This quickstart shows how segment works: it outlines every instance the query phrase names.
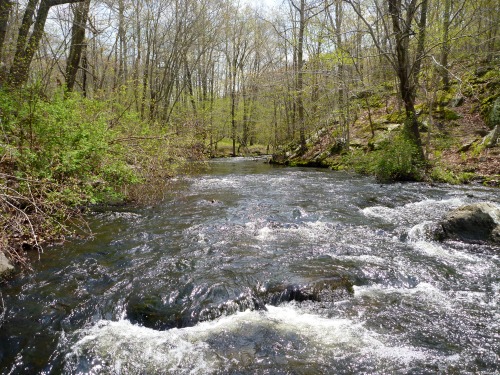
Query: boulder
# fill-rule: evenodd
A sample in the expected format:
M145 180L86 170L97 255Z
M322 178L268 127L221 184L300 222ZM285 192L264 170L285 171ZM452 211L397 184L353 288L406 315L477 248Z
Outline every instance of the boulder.
M465 142L464 142L461 146L458 151L461 152L466 152L470 150L476 141L477 140L469 140Z
M440 240L449 239L458 240L466 242L479 243L490 242L488 243L500 244L500 207L492 203L484 202L460 207L448 213L440 223L437 235Z
M491 66L480 66L476 68L475 74L477 77L481 77L485 75L487 73L493 69Z
M497 145L498 141L500 138L500 125L496 125L494 129L488 134L484 137L481 143L483 145L489 148L491 148Z
M465 98L463 96L459 96L454 98L450 101L450 106L453 107L459 107L463 105L465 101Z
M0 251L0 277L6 276L15 270L13 266L4 254L4 253Z

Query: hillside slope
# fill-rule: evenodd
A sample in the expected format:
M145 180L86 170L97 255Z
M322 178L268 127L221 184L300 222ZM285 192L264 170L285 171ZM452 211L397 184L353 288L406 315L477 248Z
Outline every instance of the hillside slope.
M419 179L443 182L458 183L479 182L492 186L500 186L500 142L496 141L491 144L491 137L496 127L500 126L500 70L498 66L482 66L471 72L464 73L462 80L456 81L449 91L436 90L418 103L420 127L427 163L423 168ZM365 106L354 123L350 125L348 140L338 137L338 125L323 127L308 139L306 152L302 153L297 145L291 145L284 151L273 156L272 162L294 166L311 166L328 167L334 169L350 169L360 172L372 172L369 165L377 155L380 157L400 131L404 120L404 114L395 92L390 93L390 97L382 104L380 98L385 95L376 91L367 93L370 100L355 98L361 104L370 103L369 107Z

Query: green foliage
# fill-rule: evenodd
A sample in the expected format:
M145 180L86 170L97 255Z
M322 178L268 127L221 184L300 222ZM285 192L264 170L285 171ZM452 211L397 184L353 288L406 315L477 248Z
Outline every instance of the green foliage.
M342 155L342 159L339 167L336 167L337 170L344 169L340 166L345 166L349 169L362 174L375 174L375 152L366 153L361 149L355 149L350 152Z
M402 111L394 111L386 116L386 118L387 122L392 123L398 123L402 124L406 119L406 113L403 109Z
M61 92L50 101L41 97L31 87L15 93L0 92L0 110L3 115L2 129L3 133L2 146L0 150L3 154L10 150L14 171L19 177L25 176L41 181L57 182L61 187L59 192L52 191L47 195L48 199L61 199L69 205L79 205L86 202L95 202L103 198L107 193L116 195L122 185L136 181L136 177L130 168L119 155L119 147L113 146L111 141L116 137L116 133L109 125L113 115L107 103L84 99L76 95L66 96Z
M492 111L493 105L496 100L498 96L498 94L494 94L483 99L481 102L480 106L479 111L481 115L486 121L488 123L489 123L491 111Z
M72 232L84 222L79 209L89 204L119 202L126 198L141 200L154 199L162 191L149 188L165 185L165 178L173 174L178 168L186 166L187 156L197 160L203 150L202 137L195 121L186 121L180 130L185 131L189 136L168 137L173 132L165 126L141 120L140 115L127 106L119 105L116 101L90 100L77 95L60 92L50 99L39 94L40 90L34 85L21 90L0 91L0 208L4 214L0 216L0 242L12 242L9 252L12 258L21 259L21 250L28 248L40 248L42 243ZM139 185L144 180L149 184Z
M384 145L383 149L376 153L373 162L374 173L380 181L415 181L421 179L421 170L423 167L423 162L421 161L419 152L415 144L402 135L398 134Z
M432 180L436 182L440 182L452 184L465 184L471 182L475 175L474 173L470 172L462 172L458 173L451 170L441 165L437 164L432 169L429 176Z
M452 121L460 119L461 117L458 113L447 107L437 107L435 114L444 120L448 121Z
M452 100L455 94L451 91L439 90L436 94L436 105L439 106L447 106Z
M492 66L490 71L489 69L483 77L483 79L489 83L495 82L496 83L500 82L500 70L494 68Z
M341 49L338 49L334 51L327 53L323 53L316 57L324 66L333 68L334 67L339 65L337 64L341 64L344 66L349 66L353 64L353 59L350 54Z

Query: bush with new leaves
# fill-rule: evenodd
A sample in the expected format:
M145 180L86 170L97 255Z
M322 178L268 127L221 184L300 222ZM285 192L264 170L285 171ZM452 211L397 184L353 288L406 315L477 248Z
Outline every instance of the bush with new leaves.
M415 181L421 179L422 162L419 153L418 149L411 140L407 139L403 134L398 134L389 141L387 141L382 149L377 155L375 159L374 172L378 179L382 181Z

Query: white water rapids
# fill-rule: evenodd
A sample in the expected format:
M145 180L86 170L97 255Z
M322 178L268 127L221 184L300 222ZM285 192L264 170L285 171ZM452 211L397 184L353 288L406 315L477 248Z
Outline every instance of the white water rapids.
M273 168L253 160L235 159L213 162L211 172L173 182L164 202L154 206L100 212L92 223L95 239L52 249L37 266L36 276L21 277L1 290L8 308L0 333L0 373L131 374L420 374L448 373L495 374L500 372L500 268L499 249L489 245L434 241L432 231L435 225L447 212L464 204L487 201L500 205L499 191L478 186L454 187L445 185L405 184L380 185L370 178L325 170Z

